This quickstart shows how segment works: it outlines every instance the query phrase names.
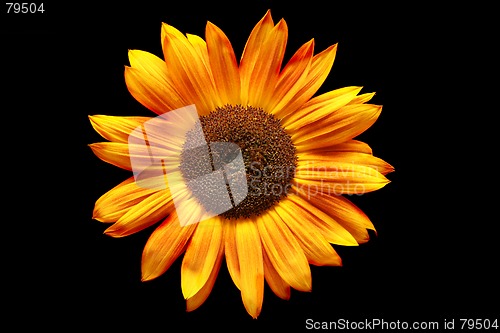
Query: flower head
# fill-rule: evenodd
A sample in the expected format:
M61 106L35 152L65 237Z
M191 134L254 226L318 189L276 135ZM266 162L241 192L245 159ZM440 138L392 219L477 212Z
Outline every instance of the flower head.
M134 174L100 197L95 204L93 219L111 224L104 233L114 237L123 237L157 224L145 246L142 258L142 281L151 280L165 273L175 260L182 256L181 285L188 312L198 308L209 296L224 259L233 281L240 291L245 309L255 319L261 312L265 282L279 298L289 299L291 288L301 291L311 291L311 265L341 266L341 259L332 245L351 246L367 242L369 238L368 230L376 230L367 216L343 195L361 194L379 189L389 182L385 175L393 171L393 167L373 154L369 146L355 138L376 122L382 107L368 103L375 93L360 93L361 87L349 86L315 96L332 67L337 49L335 44L315 54L313 39L303 45L283 64L289 29L283 19L274 24L269 10L252 30L239 61L226 35L215 24L207 23L205 38L184 33L164 23L161 32L163 59L145 51L129 50L130 66L125 67L125 82L131 94L143 105L155 113L156 117L122 117L98 115L90 117L92 127L108 141L89 145L101 160L130 171Z

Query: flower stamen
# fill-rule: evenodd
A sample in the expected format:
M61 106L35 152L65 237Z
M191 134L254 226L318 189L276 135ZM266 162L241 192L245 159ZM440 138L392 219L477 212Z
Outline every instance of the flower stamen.
M219 168L221 163L214 162L214 158L228 164L241 152L244 164L244 170L234 172L229 175L225 173L226 189L230 196L233 208L219 214L229 219L246 218L259 215L269 209L287 195L291 185L297 163L296 149L289 135L282 126L279 119L261 109L250 106L232 105L217 108L208 115L199 117L208 147L212 143L226 142L235 144L226 146L225 151L212 151L208 154L201 154L195 149L182 148L180 169L184 178L188 180L202 177ZM219 205L220 195L220 183L215 183L211 177L204 177L202 182L187 182L189 188L194 196L205 209L209 211ZM231 180L238 179L245 179L248 191L246 197L236 204L229 185ZM189 131L186 136L186 142L192 142L197 139L189 136L197 135L195 131Z

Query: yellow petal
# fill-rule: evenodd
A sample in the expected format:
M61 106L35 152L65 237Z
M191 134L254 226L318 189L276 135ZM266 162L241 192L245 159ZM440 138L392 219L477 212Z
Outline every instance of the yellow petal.
M192 234L198 225L192 224L185 226L181 226L175 212L172 212L165 220L151 235L148 240L143 251L141 268L143 281L151 280L163 274L171 265L184 251L186 245Z
M165 62L159 58L147 52L138 50L129 50L129 59L131 67L125 66L125 80L127 87L134 98L146 107L157 114L162 114L168 111L187 105L186 101L181 97L167 74L167 68Z
M260 49L274 26L270 11L268 10L265 15L256 25L253 29L246 43L241 57L239 69L241 81L241 103L245 105L249 104L249 95L253 87L252 77L254 69L259 60Z
M220 218L217 215L216 217L200 222L197 227L186 250L182 263L181 270L181 286L183 295L185 299L193 297L207 282L217 260L223 241L223 230Z
M240 287L242 299L245 309L253 318L257 318L261 311L263 299L264 287L264 273L261 241L259 237L259 232L254 220L239 220L235 227L236 242L240 271Z
M164 45L165 47L165 39L167 35L168 34L177 36L179 38L183 38L185 37L184 34L174 27L165 23L162 23L161 32L161 43L163 52L165 52Z
M279 118L283 118L288 115L293 113L304 105L319 89L328 75L333 65L337 48L337 44L335 44L313 57L310 69L304 82L302 87L289 102L280 109L275 111L275 115Z
M335 152L355 152L359 153L372 154L372 148L367 144L358 140L352 139L341 143L328 146L325 146L320 149L314 150L309 149L297 148L297 154L306 153L314 153L321 154Z
M375 94L374 92L370 93L365 93L357 96L351 100L348 104L348 105L357 104L362 104L367 102L371 100Z
M354 246L358 245L355 239L349 232L349 231L324 211L311 204L315 197L308 196L310 193L303 191L301 192L299 188L293 186L293 190L298 194L291 194L286 198L282 207L291 215L304 220L311 224L311 226L320 232L325 239L330 243L347 246Z
M206 28L206 36L208 48L208 55L215 83L223 105L227 104L236 105L241 103L240 98L240 81L239 70L235 54L231 44L229 40L222 30L208 21Z
M368 104L359 104L354 105L348 105L338 110L327 117L299 129L293 133L292 138L296 146L304 148L315 149L341 143L351 139L362 133L374 123L380 114L382 107L380 106Z
M128 144L124 143L112 142L102 142L100 143L94 143L89 145L95 155L103 161L111 164L126 170L130 170L132 169L129 155Z
M96 201L93 213L93 218L102 222L115 222L132 208L155 192L155 190L139 187L135 182L133 177L130 177L113 188L104 194Z
M224 256L224 245L222 244L219 248L219 253L218 253L216 261L208 279L204 286L193 296L186 300L186 311L193 311L203 304L210 294L212 290L219 272L221 265L222 260Z
M105 234L114 237L122 237L130 235L146 228L154 224L163 219L174 210L174 207L170 191L166 190L162 190L152 194L132 207L122 216L118 220L118 221L105 230Z
M199 114L203 115L207 114L214 109L216 105L220 105L220 100L216 92L213 79L197 49L190 43L186 37L181 37L177 35L167 33L164 42L164 54L169 72L169 76L172 80L173 84L178 92L187 103L185 105L195 104Z
M211 69L208 54L207 43L199 36L192 34L186 34L186 37L193 47L196 52L197 52L205 67L207 71L211 74Z
M347 162L313 161L308 161L303 163L299 163L295 175L295 182L300 186L309 191L313 195L319 192L335 195L346 194L362 194L380 189L390 182L385 176L375 169L365 165L359 165Z
M276 212L290 229L300 244L310 264L313 264L319 266L327 265L334 266L341 266L342 262L340 256L335 251L329 242L326 240L318 229L314 228L305 220L285 209L286 203L275 206Z
M233 281L237 288L241 290L240 273L239 261L238 257L236 239L236 225L237 221L229 220L224 222L225 254L226 262L228 269L230 275Z
M313 200L314 205L325 211L349 231L356 239L359 244L369 241L369 234L367 233L367 229L376 231L374 226L367 216L355 205L348 199L342 196L332 196L324 194L316 195Z
M269 210L265 216L257 218L257 224L263 247L266 252L271 263L284 281L293 288L302 291L311 291L311 273L308 261L298 241L281 219L273 210Z
M347 104L358 94L362 87L351 86L353 87L347 87L341 88L325 93L310 100L301 108L292 114L282 120L283 125L287 130L294 131L301 127L306 126L330 115L337 110Z
M394 171L394 168L390 164L379 158L367 153L351 152L341 151L329 152L309 151L311 152L301 152L297 154L298 160L299 160L298 164L307 167L308 165L312 167L312 163L319 161L324 161L329 163L340 162L351 163L359 166L363 166L374 169L384 175Z
M131 132L139 126L140 126L145 122L151 119L150 117L127 117L113 116L99 115L89 116L92 127L104 138L110 141L118 142L123 143L128 143L128 138Z
M296 52L288 62L287 64L280 74L278 80L273 98L268 107L270 113L275 114L278 112L293 99L298 92L303 88L311 66L314 48L314 40L310 40L310 41L302 45Z
M128 56L130 67L138 69L148 74L157 80L162 81L168 81L167 68L164 60L153 54L146 51L140 50L128 50Z
M282 299L286 300L290 300L290 286L283 280L270 261L265 250L263 252L265 279L271 289L276 295Z

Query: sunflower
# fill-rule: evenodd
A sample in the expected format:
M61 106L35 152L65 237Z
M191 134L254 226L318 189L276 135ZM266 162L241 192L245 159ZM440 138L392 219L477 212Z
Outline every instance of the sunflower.
M223 261L235 285L241 292L243 305L250 316L256 319L261 312L265 282L279 298L290 299L291 289L306 292L311 290L311 266L341 266L342 261L332 245L353 246L367 242L374 227L368 217L345 196L370 192L381 188L389 182L385 175L393 171L393 166L373 155L370 146L355 138L375 122L381 111L381 106L368 103L375 93L360 93L362 87L350 86L315 95L332 68L337 48L336 44L314 54L314 38L303 44L284 65L283 60L289 31L284 19L275 24L268 10L251 32L239 61L226 34L211 22L206 24L205 39L192 34L184 34L168 24L162 23L161 40L164 59L140 50L129 50L130 66L125 66L125 81L131 95L144 106L155 113L155 117L124 117L101 115L89 116L92 126L107 141L90 144L92 151L103 161L133 172L131 176L97 199L93 213L94 220L111 224L104 233L113 237L123 237L157 224L145 245L142 256L142 281L158 278L181 256L181 287L188 312L198 308L209 296ZM152 156L145 153L144 146L155 148L154 156L164 156L151 165L155 172L141 178L134 168ZM222 183L201 176L224 169ZM141 133L148 136L142 147L139 141ZM145 133L146 125L153 129Z

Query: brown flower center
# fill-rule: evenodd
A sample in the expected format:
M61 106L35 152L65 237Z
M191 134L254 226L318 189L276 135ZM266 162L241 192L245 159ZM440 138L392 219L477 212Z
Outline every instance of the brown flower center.
M212 111L209 115L199 117L209 152L205 154L201 150L207 151L206 146L199 149L188 149L185 144L182 151L180 170L194 196L206 210L220 212L223 200L227 203L229 197L232 207L219 214L229 219L234 218L257 216L271 207L286 195L290 188L297 162L296 149L289 134L283 128L279 119L259 108L237 105L227 105ZM200 141L195 136L199 132L192 130L187 133L186 142ZM214 172L219 172L223 177L209 177Z

